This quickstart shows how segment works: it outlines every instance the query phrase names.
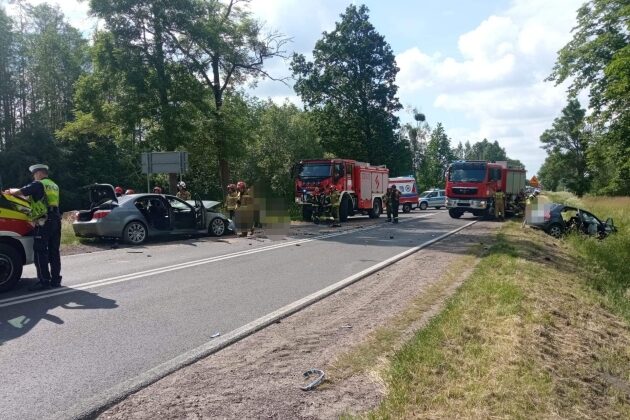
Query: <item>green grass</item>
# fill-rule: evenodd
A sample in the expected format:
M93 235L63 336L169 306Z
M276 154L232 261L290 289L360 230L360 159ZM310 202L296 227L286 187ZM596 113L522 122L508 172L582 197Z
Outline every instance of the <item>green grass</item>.
M444 310L390 358L380 378L386 383L387 393L379 408L360 417L374 418L630 418L630 329L625 321L612 315L603 304L603 297L585 285L589 282L574 246L552 238L542 232L521 228L517 222L508 222L470 277L448 302Z
M569 193L548 193L549 198L553 201L560 202L583 208L593 213L599 218L605 221L608 217L612 217L619 232L603 240L599 240L576 234L570 235L565 239L579 255L579 261L588 277L588 284L604 295L612 308L630 321L630 250L630 197L605 197L587 196L580 199Z
M62 220L61 243L63 245L75 245L80 243L80 239L75 236L72 226L72 222L67 220Z

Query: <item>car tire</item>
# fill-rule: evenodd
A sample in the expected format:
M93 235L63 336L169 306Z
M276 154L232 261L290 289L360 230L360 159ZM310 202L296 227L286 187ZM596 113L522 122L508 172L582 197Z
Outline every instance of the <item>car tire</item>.
M381 200L379 199L375 199L373 203L373 208L369 212L369 217L373 219L379 218L382 213L382 207Z
M452 218L458 219L463 215L463 211L462 211L459 209L449 209L449 216Z
M422 210L426 210L428 206L429 205L425 202L421 202L419 208Z
M563 226L559 223L553 223L547 228L546 232L550 235L556 238L560 238L563 234L564 230Z
M441 206L436 206L435 209L437 210L441 209Z
M411 206L412 205L408 203L404 203L402 209L403 213L410 213L412 209Z
M19 281L21 277L23 269L23 261L19 251L12 246L7 244L0 244L0 292L5 292L11 290Z
M138 221L132 221L127 224L123 230L123 236L122 238L124 242L133 245L139 245L143 244L146 240L148 236L148 231L146 226L142 222Z
M211 220L208 228L209 234L216 237L220 237L224 235L227 229L226 223L223 219L219 217L216 217Z

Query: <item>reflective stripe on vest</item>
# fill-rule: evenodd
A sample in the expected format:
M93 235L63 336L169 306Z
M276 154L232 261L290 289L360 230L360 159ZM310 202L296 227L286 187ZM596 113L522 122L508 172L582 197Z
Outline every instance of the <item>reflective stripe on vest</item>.
M31 204L31 219L36 220L42 217L48 213L48 207L59 207L59 188L54 182L46 178L39 181L44 187L45 196L40 200L30 200Z

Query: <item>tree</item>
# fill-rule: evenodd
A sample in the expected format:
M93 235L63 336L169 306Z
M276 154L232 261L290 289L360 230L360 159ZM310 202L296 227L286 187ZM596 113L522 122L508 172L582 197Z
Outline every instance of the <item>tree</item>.
M446 133L442 124L438 123L436 127L432 132L427 146L427 150L422 164L419 171L419 183L423 188L444 187L445 183L445 172L447 167L455 158L450 146L450 140Z
M607 174L606 185L602 188L603 192L613 194L630 194L630 161L627 157L630 152L630 7L626 0L591 0L578 9L577 22L572 40L559 51L558 58L549 79L559 84L570 78L569 95L573 98L583 90L588 90L590 100L589 105L593 112L589 119L598 135L594 136L589 155L589 165L595 173L604 165L614 172ZM596 184L603 185L601 178Z
M589 190L589 174L587 168L587 157L586 155L590 140L590 135L585 129L585 110L581 108L578 100L572 99L562 111L562 115L555 119L551 129L546 130L540 137L544 149L551 155L556 155L558 159L565 162L565 168L573 168L566 175L566 183L568 188L580 196Z
M323 37L317 42L313 51L313 62L308 62L302 54L294 54L291 66L296 81L295 90L308 109L312 110L316 126L324 148L336 156L364 160L374 164L386 164L391 167L397 165L393 158L394 152L402 146L396 139L395 130L398 126L398 119L394 113L402 108L396 96L397 90L395 79L398 69L392 49L369 21L367 6L349 5L331 33L324 32Z
M468 155L466 159L472 160L501 161L507 161L507 155L504 148L500 147L498 141L490 142L486 139L483 140L472 145L471 150Z

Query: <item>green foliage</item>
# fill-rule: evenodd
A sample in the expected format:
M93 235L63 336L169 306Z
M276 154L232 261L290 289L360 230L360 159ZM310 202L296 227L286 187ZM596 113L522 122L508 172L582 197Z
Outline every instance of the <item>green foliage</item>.
M558 84L570 79L569 95L574 98L581 90L588 90L590 101L589 105L593 112L589 119L596 133L588 153L588 165L594 176L594 186L598 187L598 192L608 194L630 194L630 161L627 157L630 153L630 58L630 6L626 0L590 0L579 9L573 39L559 52L557 61L549 78ZM608 171L601 171L602 166Z
M446 133L444 128L440 122L431 133L423 161L420 166L418 173L418 180L420 187L426 189L436 187L444 188L445 184L445 171L451 161L456 160L450 146L450 140Z
M394 131L398 126L398 119L394 114L401 106L396 95L395 77L398 71L392 49L369 21L368 7L349 5L332 32L324 32L323 37L315 45L312 62L308 62L303 55L295 54L291 66L296 79L295 90L308 108L312 110L316 129L326 150L337 156L367 161L373 164L386 164L395 172L409 168L411 164L411 156L405 143L397 139ZM400 167L401 157L405 163Z
M577 99L572 99L562 111L562 115L554 120L552 128L545 131L540 138L544 149L549 153L549 158L553 157L551 162L545 169L543 178L550 184L542 183L548 188L552 185L557 186L561 182L570 190L581 196L589 190L590 179L587 167L587 151L591 141L591 134L586 128L584 123L586 110L582 109Z

